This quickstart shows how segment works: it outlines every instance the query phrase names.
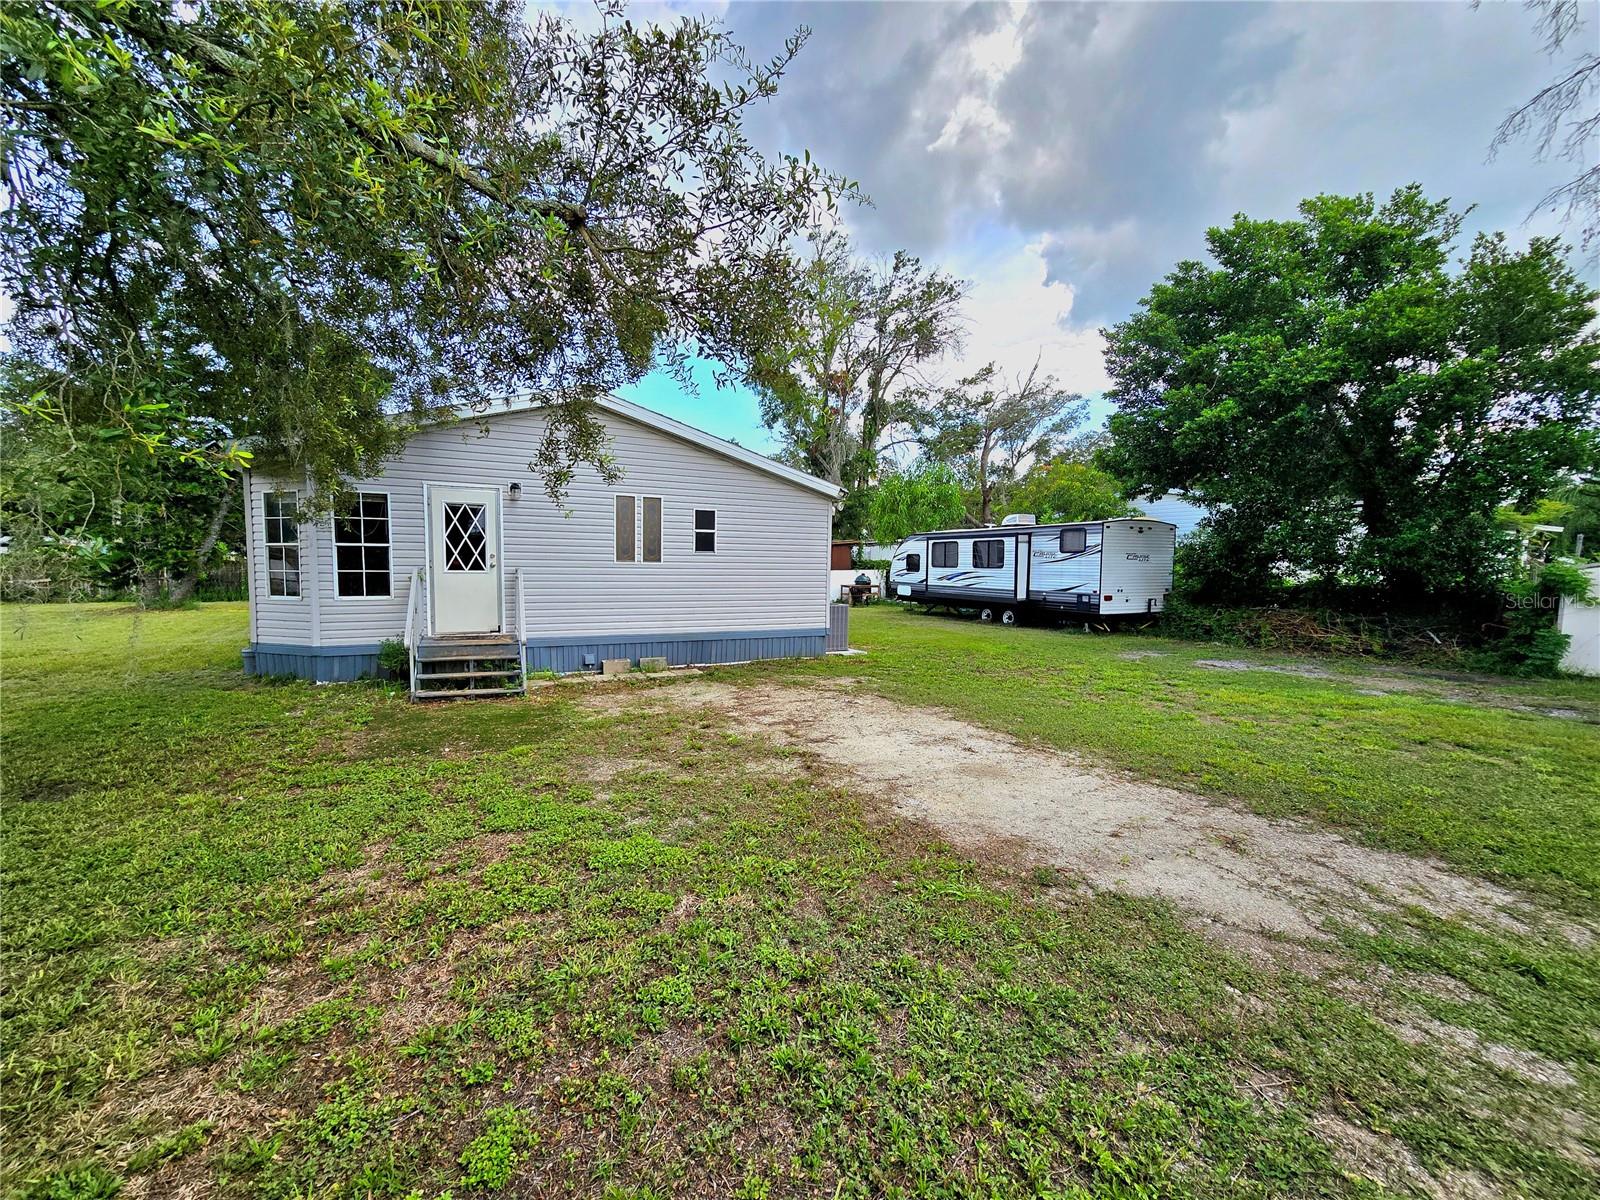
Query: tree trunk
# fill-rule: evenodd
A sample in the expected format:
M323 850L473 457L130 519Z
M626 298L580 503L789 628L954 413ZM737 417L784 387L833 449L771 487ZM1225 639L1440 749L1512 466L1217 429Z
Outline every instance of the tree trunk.
M978 479L980 506L978 521L980 526L986 526L990 523L992 504L992 490L989 472L992 444L991 437L987 432L983 439L978 468Z
M183 603L193 595L198 585L200 567L215 547L234 498L234 487L230 484L224 492L207 530L206 534L184 573L173 584L170 598L175 603Z

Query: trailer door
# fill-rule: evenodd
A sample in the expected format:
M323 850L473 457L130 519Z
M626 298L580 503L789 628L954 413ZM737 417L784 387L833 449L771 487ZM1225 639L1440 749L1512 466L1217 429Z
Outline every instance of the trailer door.
M1025 602L1028 596L1031 556L1031 534L1021 534L1016 538L1014 576L1015 590L1014 595L1017 602Z

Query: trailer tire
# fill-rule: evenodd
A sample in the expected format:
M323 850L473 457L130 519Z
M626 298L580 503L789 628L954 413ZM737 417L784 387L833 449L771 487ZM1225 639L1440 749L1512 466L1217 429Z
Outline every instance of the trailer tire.
M987 623L992 623L995 619L995 609L988 607L982 607L978 613L978 618L980 622Z
M1001 624L1009 627L1013 627L1017 625L1019 621L1019 616L1016 608L1005 608L1001 610L999 619Z

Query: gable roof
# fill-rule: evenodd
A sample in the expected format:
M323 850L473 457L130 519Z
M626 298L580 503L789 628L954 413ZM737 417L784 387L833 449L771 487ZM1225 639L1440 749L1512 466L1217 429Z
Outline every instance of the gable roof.
M843 488L672 418L616 396L606 394L593 398L592 403L601 410L656 430L661 433L832 499L843 496ZM492 402L488 408L481 410L469 404L459 405L457 411L462 417L481 419L503 414L529 411L542 407L546 401L535 395L505 396Z

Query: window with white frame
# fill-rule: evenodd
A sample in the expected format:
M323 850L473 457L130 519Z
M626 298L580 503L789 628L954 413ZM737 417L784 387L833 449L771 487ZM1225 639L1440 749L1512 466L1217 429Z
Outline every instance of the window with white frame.
M618 494L614 498L614 556L616 562L632 562L659 563L663 561L663 499L658 496L641 496Z
M333 537L338 597L387 597L391 595L391 545L388 495L380 492L358 492L343 497L333 519Z
M714 553L716 549L717 510L694 509L694 548L696 552Z
M635 560L636 533L636 520L635 495L619 494L614 497L614 528L615 562L631 562Z
M642 496L641 501L641 561L658 563L662 561L662 523L663 505L662 498L658 496Z
M268 596L293 598L301 595L298 524L296 515L298 497L296 491L265 493L263 498L265 531L264 546L266 555Z

